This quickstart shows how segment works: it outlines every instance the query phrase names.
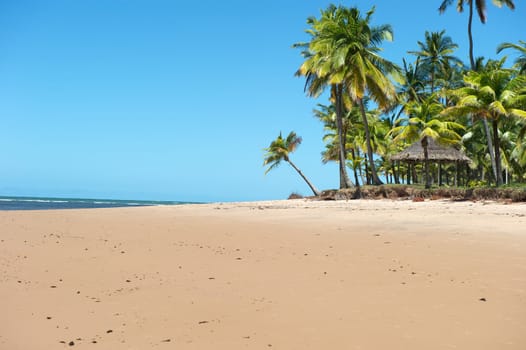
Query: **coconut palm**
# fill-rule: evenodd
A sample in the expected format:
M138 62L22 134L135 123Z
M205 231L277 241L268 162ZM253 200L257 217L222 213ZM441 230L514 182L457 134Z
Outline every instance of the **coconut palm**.
M316 187L310 182L302 172L290 159L289 155L296 150L296 148L300 145L302 141L301 137L297 136L295 132L290 132L286 138L283 138L281 132L276 140L272 141L269 147L264 149L266 153L264 157L264 166L270 165L265 172L265 174L280 165L281 161L285 161L291 165L294 168L307 184L317 197L320 193Z
M387 76L393 72L398 71L398 67L378 54L382 49L378 46L385 40L392 40L393 33L390 25L371 26L370 22L374 11L374 7L363 17L356 7L350 8L338 7L334 19L325 23L323 30L322 43L332 48L331 53L330 67L332 72L331 79L335 82L342 83L352 102L360 108L366 143L368 160L372 178L373 184L377 185L382 184L375 168L371 138L365 105L365 97L371 98L381 108L388 109L395 98L395 88Z
M522 182L522 181L526 180L526 143L524 142L526 138L526 121L521 124L517 124L517 129L516 135L515 146L511 153L511 158L513 159L515 166L515 173L518 177L518 181Z
M485 182L487 173L491 174L492 170L492 164L489 155L487 143L484 139L485 135L482 123L476 123L469 126L467 132L462 137L461 143L464 150L469 156L471 160L471 178Z
M436 77L438 73L444 75L448 67L454 64L461 64L460 60L451 54L459 47L452 41L451 37L445 35L445 29L440 32L425 32L425 42L418 41L419 51L409 51L408 53L418 56L422 65L430 74L430 90L432 94L435 89Z
M303 42L294 44L293 47L302 49L302 55L305 60L295 74L298 76L304 76L306 79L305 90L310 97L317 97L330 86L331 103L335 106L338 139L339 144L338 151L339 169L340 189L349 188L353 186L348 177L346 166L345 139L343 130L344 106L343 100L345 88L341 82L333 79L334 70L332 70L331 63L334 49L330 42L327 42L326 25L335 21L338 9L335 5L330 5L326 10L322 10L320 18L310 17L306 20L310 28L306 31L311 37L310 42Z
M472 0L443 0L439 8L440 14L444 13L447 8L455 2L456 2L457 11L462 13L465 5L469 6L468 27L469 51L470 62L472 70L475 70L475 61L473 51L473 43L472 26L474 5L478 13L481 22L484 23L486 22L486 0L475 0L475 5ZM513 10L514 10L515 6L513 0L493 0L493 2L496 6L501 7L504 5Z
M516 68L519 69L519 73L522 74L526 73L526 41L520 40L519 39L519 44L515 44L506 42L499 45L497 49L497 53L499 53L503 50L508 49L513 49L519 53L519 57L517 57L514 63Z
M486 71L477 72L470 72L464 76L465 87L451 91L452 95L457 98L456 105L446 109L442 114L446 115L459 116L469 114L491 121L493 132L494 161L492 161L493 170L497 186L502 185L503 181L501 167L499 133L499 120L507 118L519 118L526 119L526 109L524 104L526 100L526 76L523 75L515 76L512 70L501 68L504 62L503 58L500 62L492 61L488 62Z
M421 101L424 96L425 88L425 78L423 70L420 63L420 57L418 57L414 65L403 59L402 73L394 77L397 84L396 89L401 101L399 102Z
M455 0L457 9L458 12L462 13L465 5L469 6L468 26L469 54L471 70L476 70L477 64L473 51L473 43L472 26L474 5L478 13L480 21L484 24L486 21L486 0L475 0L475 5L472 0ZM489 153L495 177L498 175L495 174L496 168L496 158L493 150L494 148L491 133L489 129L488 121L483 117L482 121L486 135ZM513 11L515 7L513 0L492 0L495 5L499 7L505 5ZM454 0L443 0L439 8L439 12L442 13L452 4Z
M405 109L408 117L402 124L391 129L390 134L394 135L394 142L402 141L413 142L420 139L424 151L425 167L425 184L426 188L430 188L431 184L429 173L428 142L429 137L443 144L458 144L461 138L456 130L462 130L465 128L460 124L455 122L447 121L440 117L440 114L444 108L442 104L438 102L437 96L434 94L425 99L421 102L414 101L408 102Z

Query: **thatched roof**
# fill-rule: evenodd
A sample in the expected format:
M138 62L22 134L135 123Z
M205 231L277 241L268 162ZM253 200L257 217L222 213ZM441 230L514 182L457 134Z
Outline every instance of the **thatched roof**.
M462 152L452 147L444 146L439 144L433 139L428 137L428 158L432 161L451 161L470 162L471 160ZM407 148L399 153L392 156L390 160L411 161L424 161L424 152L420 139Z

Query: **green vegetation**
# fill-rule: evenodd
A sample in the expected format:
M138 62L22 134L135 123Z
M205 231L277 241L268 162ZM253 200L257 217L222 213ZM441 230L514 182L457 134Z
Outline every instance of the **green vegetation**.
M385 190L379 175L389 184L399 185L405 189L410 182L423 184L425 188L411 187L430 196L438 192L452 197L473 198L473 193L488 193L493 197L517 199L525 198L526 167L526 40L515 43L504 42L496 48L496 53L512 51L519 54L514 63L506 66L506 57L499 60L493 59L475 58L472 31L473 12L476 10L482 23L486 22L486 1L446 0L440 4L440 14L455 2L457 11L462 12L465 6L469 9L468 28L470 65L466 65L454 55L458 47L445 32L424 32L424 40L416 42L417 50L408 50L414 61L404 58L402 68L382 57L381 42L393 39L393 29L387 24L375 26L372 22L374 7L363 15L357 8L331 5L320 12L320 16L307 18L307 31L311 41L294 44L293 48L299 48L304 60L295 75L305 78L305 90L308 96L316 98L328 91L328 104L318 104L313 115L323 123L325 148L322 153L323 162L339 162L340 190L353 194L349 197ZM453 159L432 158L428 153L428 140L460 150L472 160L466 167ZM391 161L392 156L407 148L414 142L421 142L424 156L417 162ZM272 164L269 170L273 168L277 159L288 160L288 153L276 153L273 147L280 142L291 152L281 136L266 149L265 165ZM514 9L514 1L493 1L498 6ZM499 194L494 195L492 187L505 187ZM353 182L348 178L348 168L353 172Z

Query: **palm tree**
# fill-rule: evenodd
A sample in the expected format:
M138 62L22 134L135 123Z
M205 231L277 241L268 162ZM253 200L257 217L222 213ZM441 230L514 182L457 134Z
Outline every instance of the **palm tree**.
M464 8L464 4L469 5L468 28L469 52L471 70L476 70L477 63L474 57L473 48L472 22L473 20L473 0L455 0L457 5L457 11L461 13ZM488 147L493 169L495 174L496 168L496 158L493 151L494 147L491 134L489 128L488 122L484 117L482 120L486 136ZM480 20L483 24L486 22L486 0L475 0L475 4ZM513 0L493 0L493 3L500 8L504 4L512 10L516 9ZM453 0L443 0L439 9L439 13L443 13L453 2ZM497 177L497 174L493 175Z
M524 143L526 134L526 123L522 123L522 125L518 124L515 126L517 127L515 143L514 148L511 153L511 156L513 160L515 169L515 175L517 173L518 181L522 182L522 181L526 180L526 144Z
M344 112L343 108L344 88L341 82L336 81L332 79L331 60L333 53L333 47L327 43L325 25L334 21L337 13L337 9L334 5L330 5L326 10L322 10L320 18L310 17L307 19L307 23L311 28L305 31L311 36L311 42L294 43L293 47L302 49L302 56L306 59L297 71L295 76L305 76L306 79L305 90L310 97L317 97L330 85L331 99L332 103L335 107L338 138L339 145L338 150L340 189L353 187L346 170L346 156L345 139L343 129L343 118Z
M504 183L508 184L512 181L514 176L517 175L520 177L524 174L523 164L521 164L521 151L525 151L522 145L522 141L520 133L520 124L513 119L503 120L501 128L502 132L500 134L500 145L504 168L506 176Z
M420 57L419 56L414 64L408 63L407 62L404 57L403 62L402 71L400 75L396 75L395 78L397 85L396 89L401 101L421 101L424 96L425 85L424 80L425 82L424 72L422 69L420 62Z
M440 32L425 32L425 42L418 41L419 51L409 51L408 53L418 56L422 65L430 73L430 81L431 93L433 93L435 89L436 73L445 73L448 67L452 64L461 64L460 60L451 54L459 47L452 41L451 37L445 35L445 29Z
M270 165L265 172L265 174L280 165L281 161L285 161L291 165L294 168L307 184L317 197L320 193L316 187L312 184L295 164L289 158L290 153L294 152L303 140L299 137L294 132L290 132L288 136L284 139L280 133L276 140L272 141L269 147L264 149L266 153L264 157L264 166Z
M470 62L472 70L475 70L475 61L473 51L472 21L473 19L473 0L447 0L443 0L439 8L439 12L442 14L454 1L456 2L457 10L459 12L463 12L464 6L465 4L469 6L468 27L469 51ZM480 19L483 24L486 22L486 0L475 0L475 6L478 13ZM496 6L501 7L505 5L512 10L516 9L513 0L493 0L493 2Z
M356 7L350 8L338 7L334 19L325 23L323 32L322 41L332 48L330 66L332 71L331 80L338 83L342 83L351 99L360 109L364 131L369 165L373 184L378 185L382 184L375 167L370 133L365 105L365 97L372 98L380 108L388 109L396 97L394 86L388 78L389 74L398 71L398 67L378 54L382 49L378 46L385 40L392 40L393 34L392 28L388 25L374 26L369 25L374 11L374 7L366 13L366 17L362 17L360 12Z
M487 143L484 139L485 135L482 123L476 123L468 126L468 131L462 136L462 140L461 142L464 150L469 156L471 160L472 175L470 177L477 180L486 181L486 174L492 172L492 164L489 158L489 153Z
M501 186L503 182L501 166L499 131L499 120L506 118L526 118L526 109L524 105L526 98L526 75L515 76L512 70L501 68L505 59L502 60L497 62L493 61L488 62L486 71L477 72L470 72L464 76L465 87L451 91L452 95L458 99L456 105L448 108L443 112L444 115L461 116L469 113L492 122L494 144L493 145L494 161L492 161L492 166L497 186Z
M364 138L363 126L361 122L361 112L358 106L346 106L350 103L346 103L343 121L343 133L345 140L345 152L347 156L347 165L353 170L354 180L354 184L359 187L360 183L357 171L361 169L364 159L361 155L361 150L366 148ZM322 162L327 163L331 161L338 161L339 146L337 130L335 109L334 105L326 106L318 103L318 108L313 111L315 117L323 123L325 132L323 139L325 143L325 149L322 153ZM377 111L367 111L367 118L370 125L372 125L372 134L373 144L380 144L376 139L375 125L378 115Z
M406 106L406 111L408 118L403 124L391 129L390 134L395 135L394 142L402 140L413 142L420 139L424 152L425 164L425 184L426 188L431 188L431 183L429 172L428 143L428 138L432 138L440 143L447 144L458 144L462 137L454 130L462 130L465 128L460 124L454 122L442 120L440 114L444 108L442 104L438 102L436 95L431 95L421 102L408 102Z
M526 41L520 40L519 39L519 44L515 44L506 42L499 45L497 49L497 53L500 53L502 50L507 49L513 49L517 51L520 55L516 59L514 63L516 68L519 69L519 74L521 74L526 73Z

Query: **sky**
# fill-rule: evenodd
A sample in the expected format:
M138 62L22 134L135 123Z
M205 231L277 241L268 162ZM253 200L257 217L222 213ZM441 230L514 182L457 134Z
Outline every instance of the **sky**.
M308 0L224 1L137 0L0 0L0 195L161 200L211 202L283 199L293 192L310 195L309 188L287 163L264 176L263 151L278 134L295 131L304 141L291 158L319 189L330 189L339 187L337 164L321 164L323 128L312 113L318 103L327 104L325 95L316 100L305 96L303 79L293 75L302 62L300 51L291 47L294 43L308 41L306 18L317 15L331 2ZM410 61L415 60L407 51L416 50L426 31L444 31L460 46L455 55L468 63L467 13L458 14L453 6L442 15L437 12L441 0L405 1L379 0L333 2L347 6L356 6L364 13L375 5L372 25L392 24L395 41L382 44L384 57L400 65L404 57ZM474 24L475 55L495 58L498 43L523 41L526 4L515 0L516 9L498 8L488 0L488 22L483 26L476 17Z

